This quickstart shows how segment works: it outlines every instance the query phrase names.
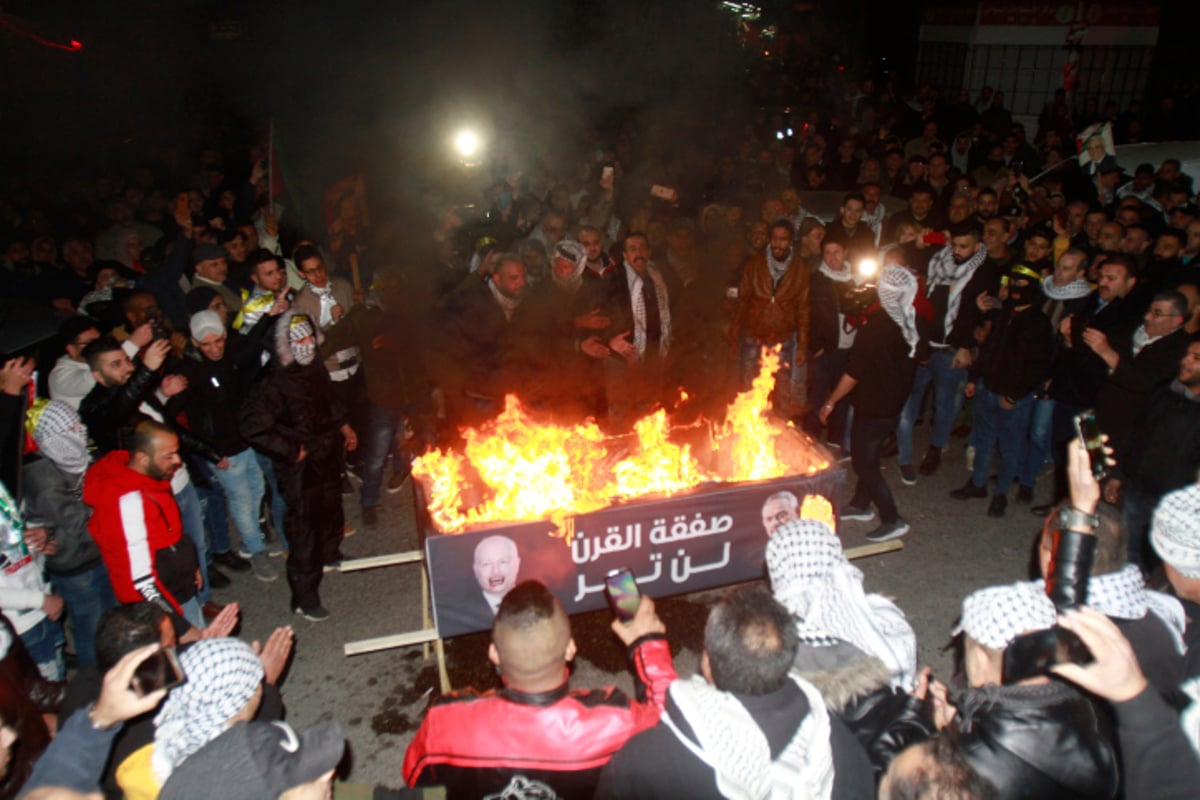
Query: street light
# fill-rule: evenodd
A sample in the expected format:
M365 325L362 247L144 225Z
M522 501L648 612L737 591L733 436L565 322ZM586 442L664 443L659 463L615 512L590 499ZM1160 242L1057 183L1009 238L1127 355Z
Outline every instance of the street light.
M469 129L463 129L456 134L454 141L455 146L459 153L463 158L468 159L475 155L480 145L480 141L478 135L473 131Z

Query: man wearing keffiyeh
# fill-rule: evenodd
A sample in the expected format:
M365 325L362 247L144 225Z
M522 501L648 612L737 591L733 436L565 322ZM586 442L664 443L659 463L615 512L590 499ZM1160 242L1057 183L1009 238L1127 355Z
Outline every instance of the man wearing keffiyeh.
M1184 610L1187 622L1184 639L1186 649L1184 667L1185 677L1192 678L1200 676L1200 484L1193 484L1172 492L1163 497L1154 513L1150 534L1150 538L1156 552L1163 559L1166 575Z
M898 461L907 482L916 478L912 473L913 457L912 435L914 422L927 389L932 383L934 391L933 425L929 447L918 469L923 475L932 475L940 464L942 449L947 445L954 421L962 407L964 389L975 343L974 334L980 312L975 302L978 295L990 288L995 281L989 270L982 269L987 256L978 227L969 222L951 231L950 243L934 255L929 264L926 291L935 311L928 338L931 351L928 364L918 367L909 398L901 414L897 433Z

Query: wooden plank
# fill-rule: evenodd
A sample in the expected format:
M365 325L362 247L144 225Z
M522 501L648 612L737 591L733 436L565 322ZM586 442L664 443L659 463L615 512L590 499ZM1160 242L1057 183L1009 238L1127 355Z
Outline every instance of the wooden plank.
M421 562L424 554L419 550L415 550L393 554L345 560L337 571L344 572L349 572L375 568Z
M872 556L903 549L903 542L898 539L889 541L872 543L844 550L846 557L851 560Z
M395 634L351 642L344 645L344 654L348 656L369 653L381 650L405 647L438 640L438 632L434 629L427 629Z

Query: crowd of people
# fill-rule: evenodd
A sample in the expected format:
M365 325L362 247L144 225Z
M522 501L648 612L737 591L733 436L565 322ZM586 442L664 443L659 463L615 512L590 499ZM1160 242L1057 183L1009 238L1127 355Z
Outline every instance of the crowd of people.
M946 683L918 667L912 629L894 603L866 591L829 526L803 519L777 527L766 550L770 587L736 591L710 613L700 676L678 679L653 602L645 597L632 624L613 624L635 667L639 695L570 689L564 678L576 650L562 606L536 581L515 586L498 607L490 655L505 683L499 693L451 695L434 702L404 761L408 786L447 786L451 796L1117 797L1183 797L1200 768L1179 718L1197 735L1185 681L1199 675L1200 493L1200 207L1180 163L1121 165L1098 138L1074 158L1071 110L1056 98L1031 141L995 96L945 102L928 86L904 104L866 80L828 114L787 121L768 113L664 147L632 121L589 145L576 163L467 174L483 192L469 204L439 196L419 221L371 229L349 211L327 238L315 236L272 195L262 146L231 153L209 146L185 169L157 163L86 185L10 185L0 210L0 286L7 301L56 317L59 337L8 356L0 372L3 443L24 456L1 477L5 567L0 577L3 742L11 749L2 796L37 796L53 787L131 797L195 797L270 796L325 796L345 741L335 725L291 731L277 685L292 651L290 627L253 647L233 637L242 608L213 600L239 576L288 581L291 610L310 623L329 619L319 588L350 533L343 499L358 494L360 524L378 526L381 495L404 487L414 455L498 414L511 394L538 418L597 422L618 433L658 405L682 421L719 411L756 376L764 348L780 352L772 408L850 464L858 481L838 518L880 522L867 539L884 542L910 533L880 466L894 455L903 484L935 474L955 432L966 432L970 477L952 499L989 498L987 515L1005 516L1011 496L1044 519L1040 581L982 588L962 604L962 671ZM1014 677L1033 632L1080 639L1095 661ZM1094 422L1114 457L1094 475L1077 437ZM142 691L140 681L171 676L161 648L177 649L186 684ZM813 214L820 190L838 193L832 217ZM914 425L930 420L929 448L916 458ZM1050 468L1056 479L1036 506L1037 477ZM1145 580L1165 574L1170 592L1150 591Z

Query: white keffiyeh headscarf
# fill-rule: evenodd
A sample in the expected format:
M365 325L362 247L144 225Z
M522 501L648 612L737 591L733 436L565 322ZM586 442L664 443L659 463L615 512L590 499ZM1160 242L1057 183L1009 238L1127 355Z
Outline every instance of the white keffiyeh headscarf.
M1166 494L1161 500L1153 514L1150 536L1153 547L1164 562L1189 579L1200 579L1200 484L1193 484Z
M862 584L862 573L845 557L840 540L829 526L822 521L801 519L782 524L768 542L766 557L769 576L775 597L796 618L799 635L806 641L819 641L829 637L849 642L864 652L880 659L891 672L891 685L911 690L916 674L916 648L915 635L903 612L885 597L865 593Z
M1163 593L1146 588L1141 570L1135 564L1128 564L1119 571L1091 577L1088 583L1088 605L1108 616L1116 619L1133 620L1142 619L1148 611L1156 614L1169 630L1178 652L1182 654L1186 648L1183 638L1186 622L1185 612L1177 599ZM1037 583L1044 587L1044 582Z
M32 434L41 452L63 472L77 476L85 472L90 462L87 440L87 432L76 410L60 400L37 400L30 409L27 415L32 428Z
M919 333L917 329L915 308L913 304L918 288L918 282L915 276L904 267L895 264L885 267L876 286L882 308L900 329L909 347L909 358L914 357L919 343Z
M227 729L229 721L244 708L261 685L264 675L262 663L249 645L233 637L200 640L179 654L180 664L187 679L185 683L171 690L155 719L154 746L150 763L161 786L179 764Z
M587 265L587 255L582 245L573 241L564 241L555 246L554 258L572 262L575 266L573 272L565 278L559 278L552 266L551 271L552 280L561 288L571 293L576 292L582 285L583 273Z
M745 706L733 695L713 687L698 676L674 681L669 690L670 697L694 733L698 743L681 730L668 712L662 716L663 722L690 751L714 770L718 790L723 797L739 800L782 800L786 798L831 798L835 778L828 710L817 689L796 675L792 679L806 696L810 709L794 736L777 759L772 761L769 742Z
M1057 301L1062 301L1078 299L1086 296L1091 293L1092 287L1085 279L1078 278L1061 287L1053 282L1053 274L1043 277L1041 284L1042 290L1047 298Z
M927 294L931 296L937 286L950 286L944 325L946 335L949 336L958 313L963 293L974 273L987 257L987 250L981 247L965 263L957 264L954 260L952 247L948 245L931 257L928 270Z
M843 263L841 270L835 269L822 260L820 265L818 271L833 281L840 283L844 283L853 280L853 275L848 263Z
M639 360L644 359L647 341L645 301L642 292L643 278L626 262L624 263L631 298L633 317L633 342L637 350ZM659 311L660 321L659 356L666 356L670 346L671 328L671 321L666 284L660 272L650 264L647 268L647 275L653 283Z
M1039 586L1037 582L1021 582L977 590L964 599L959 623L952 634L964 633L980 644L995 650L1003 650L1018 636L1024 633L1051 628L1056 622L1056 612L1053 603L1045 593L1044 585Z

